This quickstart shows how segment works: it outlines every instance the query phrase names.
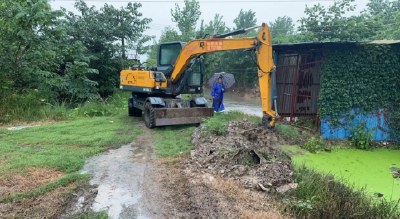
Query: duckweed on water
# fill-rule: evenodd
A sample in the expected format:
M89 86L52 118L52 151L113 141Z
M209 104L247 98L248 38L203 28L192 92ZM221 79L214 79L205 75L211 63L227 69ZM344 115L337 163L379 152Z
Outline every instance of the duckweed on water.
M350 183L354 183L355 187L359 189L366 186L366 190L372 195L379 193L383 194L383 198L390 200L398 200L400 197L400 178L394 178L390 169L394 167L400 168L400 150L377 149L370 151L359 150L355 149L337 150L333 152L321 152L317 154L313 154L296 147L285 147L284 150L290 154L295 165L300 165L304 163L307 166L325 174L333 174L338 179L342 178Z

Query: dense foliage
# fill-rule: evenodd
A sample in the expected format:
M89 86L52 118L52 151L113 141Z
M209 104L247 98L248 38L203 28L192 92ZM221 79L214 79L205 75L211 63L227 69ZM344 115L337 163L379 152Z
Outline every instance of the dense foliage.
M133 48L140 53L147 52L143 44L152 38L143 35L143 31L147 29L151 19L143 18L139 10L142 4L130 3L124 8L117 9L106 4L100 11L93 7L89 8L83 0L75 1L75 7L81 14L75 14L64 9L60 10L52 10L47 0L0 0L0 122L7 121L7 118L29 109L40 108L42 104L53 104L58 102L71 103L76 103L105 96L111 95L118 85L120 69L122 69L125 51Z
M400 0L388 1L390 0L370 0L366 8L360 15L348 16L347 13L356 9L355 0L340 0L334 2L328 7L317 4L310 7L305 7L305 16L299 20L300 26L296 29L292 18L285 16L278 17L273 22L269 22L273 43L291 43L308 41L347 40L400 39L400 29L396 25L400 20ZM200 28L195 29L201 14L200 6L197 0L186 0L185 5L182 9L177 6L171 12L172 21L176 23L177 30L172 27L165 28L159 41L155 41L153 46L149 53L149 61L155 64L156 60L157 44L176 40L187 41L229 31L256 26L265 21L257 21L255 12L251 10L247 11L241 10L238 15L233 21L234 27L229 27L222 20L223 17L219 14L215 15L214 19L207 23L201 20ZM257 69L252 60L249 52L239 51L228 51L205 55L206 61L206 74L209 76L216 72L224 71L232 73L236 76L239 85L247 86L257 84ZM246 36L256 36L256 32L246 34Z
M356 109L357 112L361 110L369 112L378 108L385 109L391 116L395 116L399 113L400 94L398 90L400 86L400 47L385 45L366 44L362 46L338 46L325 48L325 60L322 71L321 89L319 99L319 112L321 117L327 116L331 116L331 123L335 125L339 125L339 118L350 109ZM400 132L400 123L396 122L396 118L389 119L387 116L387 121L391 127ZM344 122L348 122L352 120L351 116L347 112Z
M176 27L166 27L157 41L154 37L143 35L144 31L149 28L151 18L144 18L140 11L141 3L127 3L126 7L116 8L106 3L102 8L89 7L83 0L75 1L76 14L63 9L59 10L52 10L47 0L0 0L0 106L0 123L7 116L16 115L28 109L33 111L45 104L57 104L61 103L74 104L111 95L118 86L118 78L120 70L134 63L127 59L127 51L134 51L138 54L148 54L148 62L156 65L157 44L172 41L187 41L229 31L256 26L265 21L257 21L255 12L241 10L233 21L232 27L225 23L222 15L216 14L211 21L200 20L201 10L199 0L185 0L183 8L177 5L171 9L171 20L176 23ZM400 30L397 25L400 21L400 0L370 0L366 8L361 14L348 17L346 12L354 10L356 6L354 0L340 0L327 7L316 5L305 7L305 16L299 20L300 26L295 29L294 22L290 17L282 15L269 23L274 43L286 43L307 41L338 40L400 39ZM257 84L257 69L252 59L252 52L238 50L209 54L205 55L206 63L206 79L214 73L223 71L233 73L237 79L237 85L250 86ZM252 31L243 36L254 37L258 32Z
M147 18L142 19L141 14L138 10L142 5L129 3L127 7L119 9L106 5L99 11L93 7L89 8L84 1L76 1L75 6L81 15L76 15L65 10L52 11L47 0L16 1L2 0L0 14L0 46L2 53L0 59L1 93L12 91L24 95L30 90L38 90L42 99L48 101L79 101L95 97L100 93L104 95L110 94L117 85L119 72L122 68L120 58L129 47L124 45L125 41L142 43L143 39L143 31L147 29L151 20Z

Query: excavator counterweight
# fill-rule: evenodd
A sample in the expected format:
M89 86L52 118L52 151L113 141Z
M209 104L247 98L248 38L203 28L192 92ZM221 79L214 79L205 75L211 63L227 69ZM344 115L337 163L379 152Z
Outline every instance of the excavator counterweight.
M146 127L151 128L159 126L200 123L203 118L214 117L214 112L213 108L209 107L206 99L202 97L182 98L181 95L188 94L203 94L203 81L205 72L203 55L209 53L223 51L243 49L249 50L253 52L257 60L258 74L263 112L263 124L267 127L273 127L278 117L277 113L271 109L271 86L276 86L272 82L275 77L275 68L272 57L272 47L270 31L267 25L264 22L261 27L255 27L212 36L207 39L199 39L193 40L187 43L183 42L170 42L159 45L157 57L157 66L152 67L132 66L130 69L121 71L120 78L120 89L133 92L128 101L129 116L142 116L144 112ZM259 33L257 37L235 38L226 38L231 36L247 32L259 28ZM274 99L276 102L276 95Z

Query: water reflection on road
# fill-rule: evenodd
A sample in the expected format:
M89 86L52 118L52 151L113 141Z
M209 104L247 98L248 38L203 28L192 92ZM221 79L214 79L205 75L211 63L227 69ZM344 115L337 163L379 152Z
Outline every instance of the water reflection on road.
M259 97L255 98L248 98L240 97L234 94L235 93L230 93L229 90L224 94L224 102L225 110L228 111L240 111L250 115L254 115L257 116L262 117L262 109L261 100ZM207 87L204 91L204 97L208 100L210 108L212 105L211 90Z

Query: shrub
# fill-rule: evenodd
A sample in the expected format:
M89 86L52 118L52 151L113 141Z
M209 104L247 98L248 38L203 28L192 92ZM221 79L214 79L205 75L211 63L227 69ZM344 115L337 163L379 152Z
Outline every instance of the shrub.
M374 130L368 130L365 122L361 123L360 123L353 128L352 133L349 137L351 141L351 145L354 146L359 149L369 149L370 147L370 143L373 139L373 136L372 131Z
M306 150L310 151L312 153L316 153L318 151L322 150L326 150L325 143L322 138L323 137L319 137L318 140L316 137L312 137L310 140L303 145L301 147Z

